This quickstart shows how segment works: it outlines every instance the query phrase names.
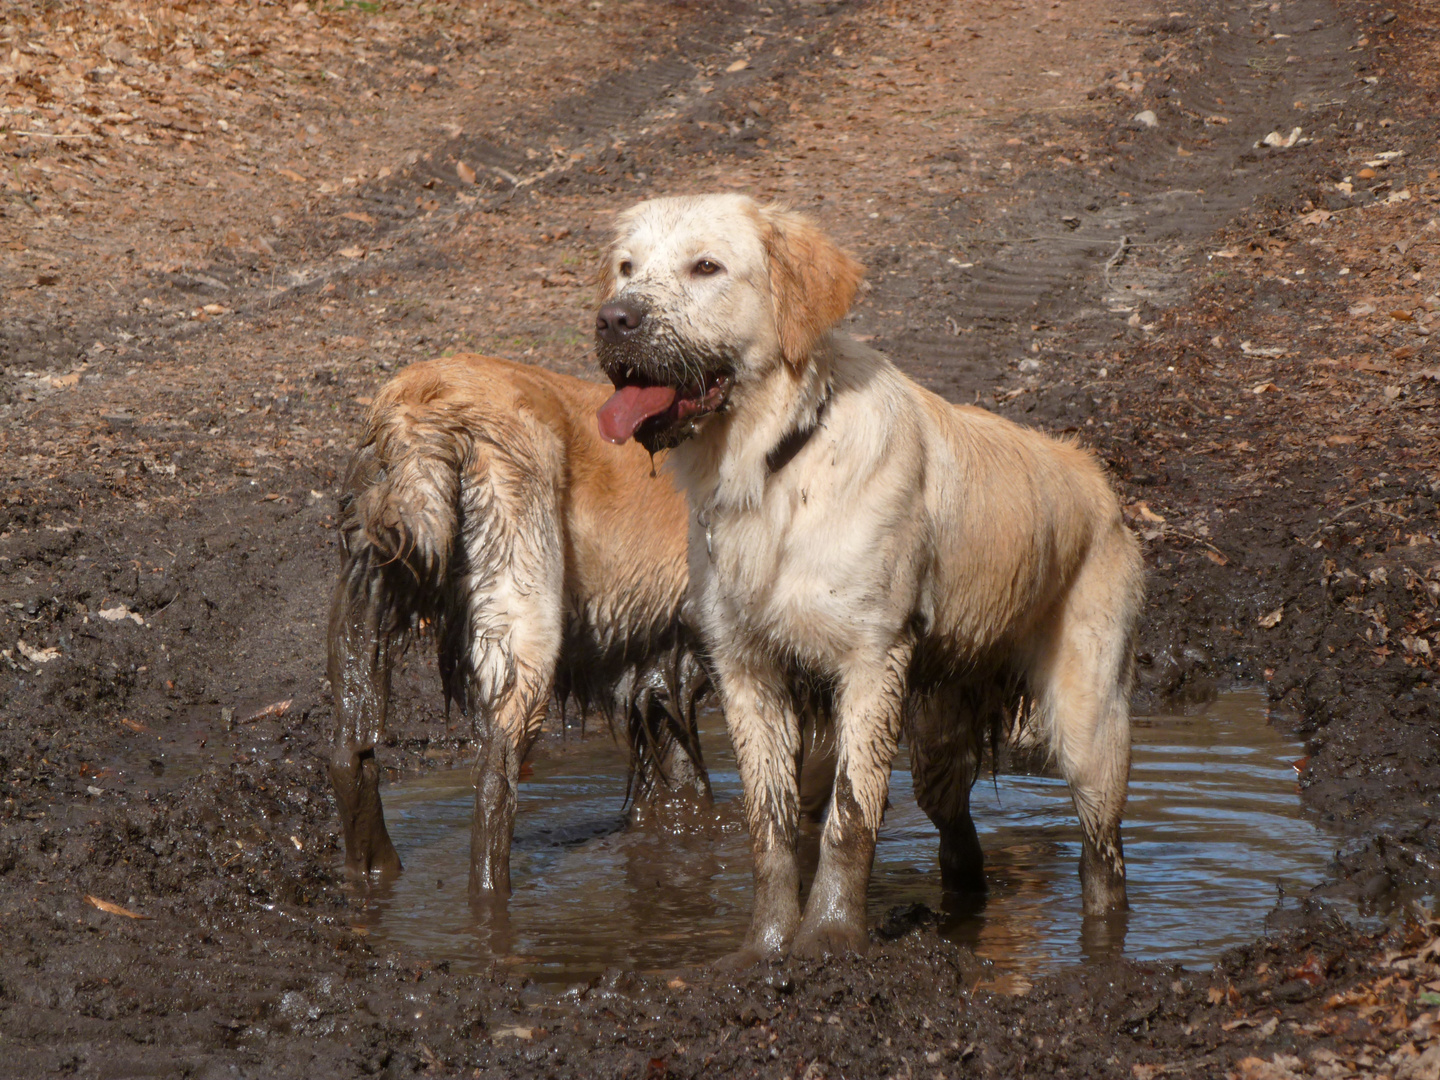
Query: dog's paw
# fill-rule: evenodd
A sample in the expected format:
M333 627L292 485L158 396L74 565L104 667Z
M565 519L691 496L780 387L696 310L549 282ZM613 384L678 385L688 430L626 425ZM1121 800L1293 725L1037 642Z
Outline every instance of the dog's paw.
M832 921L820 923L812 927L802 926L791 946L791 955L804 958L817 959L827 956L850 954L862 955L868 950L869 936L865 926Z
M771 963L781 958L780 953L751 946L746 946L734 952L726 954L713 962L710 967L718 973L731 974L741 973L763 964Z
M383 837L381 841L367 846L346 861L347 876L356 880L367 881L375 877L387 879L399 874L402 869L402 864L397 852L387 837Z

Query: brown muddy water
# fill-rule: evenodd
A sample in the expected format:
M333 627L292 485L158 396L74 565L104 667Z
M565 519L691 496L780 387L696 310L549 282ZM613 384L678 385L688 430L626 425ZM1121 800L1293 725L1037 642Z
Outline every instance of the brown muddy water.
M1304 749L1268 723L1263 692L1227 693L1201 714L1136 718L1130 795L1124 830L1132 910L1122 923L1099 927L1082 922L1077 867L1080 837L1064 782L1045 776L1003 775L978 781L972 803L986 858L991 892L977 909L943 911L934 829L915 803L904 753L892 776L891 803L877 848L869 902L873 924L899 905L923 904L941 913L941 933L1009 970L1035 972L1120 952L1132 958L1208 966L1227 946L1253 940L1283 889L1293 894L1320 881L1337 842L1301 811L1293 765ZM387 818L406 870L394 884L371 889L362 918L374 945L448 962L454 971L482 971L497 963L547 983L568 983L590 978L612 965L654 971L706 963L740 946L750 913L750 853L739 811L740 785L722 718L712 712L701 728L718 807L707 821L686 834L622 827L625 757L604 731L539 746L532 774L522 785L512 867L515 892L504 915L472 910L466 889L472 792L468 769L393 783L384 792Z

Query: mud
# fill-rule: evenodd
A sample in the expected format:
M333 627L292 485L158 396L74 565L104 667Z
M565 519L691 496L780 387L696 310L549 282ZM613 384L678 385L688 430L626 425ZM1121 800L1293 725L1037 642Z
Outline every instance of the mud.
M1438 593L1433 357L1422 313L1435 278L1423 230L1436 188L1433 28L1425 7L1293 0L1267 7L1203 0L1178 17L1122 5L983 4L906 10L882 4L630 5L600 28L535 5L509 18L552 20L467 49L414 37L381 60L482 65L528 88L521 98L466 99L447 71L394 96L371 149L395 167L337 194L267 202L267 189L234 202L234 221L281 219L267 254L220 245L169 271L99 254L158 244L186 189L179 175L152 183L153 210L80 223L58 195L8 199L0 227L66 272L43 287L22 253L6 264L7 309L0 317L4 456L0 508L0 1046L9 1075L874 1076L1255 1074L1253 1061L1303 1074L1339 1059L1350 1072L1394 1071L1385 1055L1427 1045L1430 1030L1325 1004L1377 979L1409 896L1433 891L1440 863L1440 741L1431 639ZM337 564L332 527L337 476L363 400L397 363L463 346L586 372L589 268L606 213L646 194L732 186L787 198L820 216L872 269L853 327L938 391L1086 441L1108 461L1146 543L1150 575L1136 711L1173 712L1237 685L1265 686L1278 729L1305 740L1299 776L1306 813L1340 837L1336 859L1285 886L1262 935L1209 961L1110 960L1044 971L1007 950L947 940L942 916L914 901L877 911L870 955L720 977L706 971L615 968L561 990L499 964L467 972L378 932L370 898L345 886L323 757L331 715L322 676L323 605ZM406 782L467 758L469 721L442 713L432 662L412 653L386 758ZM286 106L335 140L337 106L315 95ZM1380 294L1405 297L1406 319L1350 314ZM688 912L674 909L633 931L660 942ZM1255 144L1296 125L1315 141L1276 151ZM404 118L462 116L457 137ZM1364 161L1396 148L1400 158L1359 179ZM456 180L459 161L486 175L473 186Z
M974 800L991 892L985 904L945 902L936 861L938 834L916 804L905 754L892 775L890 808L879 838L869 900L871 923L881 924L892 911L924 907L938 912L937 933L999 967L1031 976L1086 962L1128 958L1206 966L1226 948L1253 940L1280 898L1323 877L1339 839L1302 813L1294 766L1304 749L1269 723L1266 695L1254 690L1227 693L1186 715L1138 717L1126 828L1128 880L1133 911L1100 929L1083 921L1075 867L1080 841L1066 786L1055 776L1008 772L983 780ZM368 928L371 947L408 952L463 973L485 972L492 964L559 988L599 977L608 966L655 972L705 965L741 947L749 921L750 842L740 809L740 782L720 715L703 714L701 734L718 804L712 814L690 816L682 829L627 829L614 800L629 767L624 752L604 733L548 739L533 754L533 770L522 788L522 827L516 838L518 890L502 920L487 908L473 910L456 872L466 866L473 792L470 769L440 770L390 785L384 796L406 872L392 887L371 889L357 923ZM816 829L805 832L801 883L808 889L818 856Z

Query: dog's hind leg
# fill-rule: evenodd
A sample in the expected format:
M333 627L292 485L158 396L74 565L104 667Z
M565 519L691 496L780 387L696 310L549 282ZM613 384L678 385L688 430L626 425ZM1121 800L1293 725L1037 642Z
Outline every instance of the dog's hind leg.
M372 550L349 552L332 600L328 638L328 671L334 702L335 730L328 770L340 812L347 872L362 877L373 871L395 873L402 867L385 826L379 790L379 767L375 755L376 744L383 733L390 692L392 660L392 610L388 599L386 574L374 565Z
M982 721L959 687L945 685L916 699L906 726L916 800L940 833L939 861L943 891L952 894L983 894L986 890L983 853L970 811L971 790L977 775L985 732L981 727Z
M449 695L479 721L474 818L472 822L470 888L472 897L504 898L510 894L510 856L521 766L545 718L554 683L563 630L563 546L554 512L556 497L543 483L544 472L529 462L514 462L496 453L467 470L461 497L461 545L452 585L445 594L456 609L447 612L441 642L441 670Z
M489 709L482 708L480 743L476 761L475 802L471 833L471 864L469 886L472 897L507 898L511 893L510 861L521 766L542 725L553 683L555 658L553 652L514 625L504 632L509 640L488 643L478 658L480 693L495 690L495 678L504 680ZM539 622L544 614L534 610L527 614ZM521 609L520 619L528 615Z
M340 505L341 574L333 595L328 632L328 671L335 708L335 732L329 771L341 815L348 871L355 874L398 871L401 864L384 825L375 748L386 726L393 661L421 616L434 613L435 585L444 578L453 535L456 472L452 454L453 440L433 439L409 411L387 408L373 418L370 435L351 460Z
M1084 911L1088 916L1126 909L1128 905L1120 826L1127 795L1131 745L1128 698L1131 677L1133 625L1140 601L1140 566L1130 543L1100 544L1081 570L1057 615L1050 637L1028 673L1035 706L1031 717L1042 726L1061 774L1067 780L1082 829L1082 850L1080 866Z

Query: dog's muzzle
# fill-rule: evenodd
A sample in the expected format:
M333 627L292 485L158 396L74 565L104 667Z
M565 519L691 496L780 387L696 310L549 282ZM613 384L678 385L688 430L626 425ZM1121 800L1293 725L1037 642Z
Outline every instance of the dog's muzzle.
M621 297L603 304L596 316L597 355L602 368L615 386L615 393L598 411L597 420L601 436L619 445L633 437L651 452L676 445L693 434L700 419L723 408L732 386L732 366L725 358L685 353L652 315L646 305L635 299Z

